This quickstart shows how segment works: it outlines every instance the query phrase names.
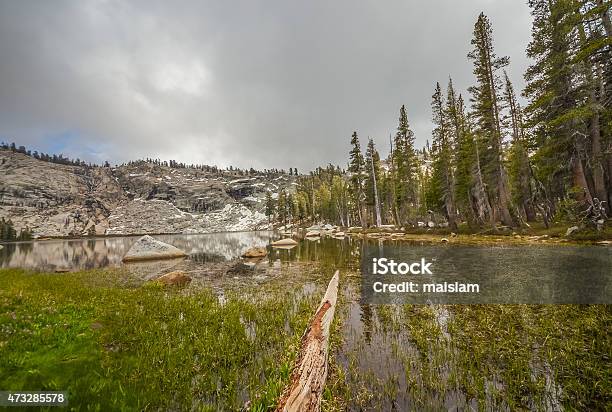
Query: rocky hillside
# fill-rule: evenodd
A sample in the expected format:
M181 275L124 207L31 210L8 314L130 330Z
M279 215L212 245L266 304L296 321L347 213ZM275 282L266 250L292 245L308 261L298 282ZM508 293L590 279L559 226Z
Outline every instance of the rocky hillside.
M92 234L191 233L252 230L267 227L267 220L264 213L266 191L270 191L274 196L282 189L293 191L295 177L284 174L258 174L242 176L230 171L210 172L188 168L172 168L144 162L113 168L62 165L38 160L27 155L0 149L0 217L10 218L18 229L28 227L35 236L72 236Z

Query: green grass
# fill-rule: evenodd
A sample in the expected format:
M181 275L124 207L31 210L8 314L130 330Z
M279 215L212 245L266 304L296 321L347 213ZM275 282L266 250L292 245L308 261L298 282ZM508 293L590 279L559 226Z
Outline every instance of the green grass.
M484 392L477 387L483 387L484 382L477 382L477 377L491 378L495 376L504 382L504 387L497 400L509 405L511 409L526 408L531 404L540 405L546 402L547 391L546 386L554 382L559 389L559 402L569 410L597 410L612 405L612 364L609 359L612 352L612 310L606 305L489 305L485 306L452 306L453 319L449 326L451 333L457 369L464 373L459 382L483 404L485 400Z
M273 407L288 379L298 348L300 337L317 303L315 296L305 298L279 287L260 292L228 293L226 303L222 305L210 290L200 290L187 294L151 284L139 286L123 273L111 271L94 271L66 274L43 274L9 269L0 271L0 389L5 390L65 390L69 392L70 408L82 410L166 410L171 409L220 410L237 410L247 405L252 410L266 410Z

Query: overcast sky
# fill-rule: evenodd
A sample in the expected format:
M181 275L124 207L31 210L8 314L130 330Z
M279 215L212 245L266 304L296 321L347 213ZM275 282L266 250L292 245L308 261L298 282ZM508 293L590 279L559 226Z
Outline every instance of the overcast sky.
M299 168L302 172L331 162L345 167L351 133L356 129L364 147L369 135L375 138L380 152L387 155L389 134L396 129L399 107L404 103L419 147L431 136L430 103L436 80L445 86L450 75L462 94L473 81L472 68L466 58L476 17L483 10L493 23L496 52L511 57L509 73L519 91L523 86L522 74L528 63L524 52L530 36L531 18L525 0L377 0L356 2L347 0L279 1L264 0L226 1L144 1L84 0L66 1L0 0L0 140L23 144L34 149L65 154L97 162L108 160L115 163L148 156L188 162L261 168Z

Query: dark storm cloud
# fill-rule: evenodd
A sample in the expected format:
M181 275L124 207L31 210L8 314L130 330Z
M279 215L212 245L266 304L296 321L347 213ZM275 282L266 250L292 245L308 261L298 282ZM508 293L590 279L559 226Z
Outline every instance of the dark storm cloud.
M426 1L320 1L298 2L276 1L157 1L22 1L0 0L0 138L36 148L60 150L73 156L99 161L107 159L118 162L148 156L211 164L308 169L328 162L345 165L350 134L357 129L364 145L368 135L375 138L381 152L387 153L388 136L396 126L399 107L405 103L419 147L430 137L430 100L436 80L445 85L450 74L462 93L472 82L471 65L466 59L474 23L479 12L483 11L492 19L497 53L511 56L510 76L520 90L527 61L523 54L530 35L529 9L521 0Z

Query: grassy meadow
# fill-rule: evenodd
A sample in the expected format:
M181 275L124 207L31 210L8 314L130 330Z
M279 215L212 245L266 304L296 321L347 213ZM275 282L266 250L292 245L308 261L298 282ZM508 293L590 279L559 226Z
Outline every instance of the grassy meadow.
M69 392L69 403L72 408L84 410L236 410L245 407L257 411L273 407L288 378L298 347L299 340L320 297L297 295L279 288L270 287L263 293L227 294L223 303L210 290L202 289L187 294L175 289L165 289L153 283L140 285L121 271L93 271L65 274L43 274L11 269L0 270L0 387L4 390L65 390Z

